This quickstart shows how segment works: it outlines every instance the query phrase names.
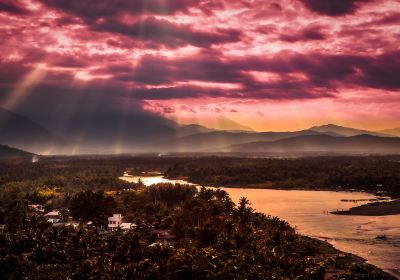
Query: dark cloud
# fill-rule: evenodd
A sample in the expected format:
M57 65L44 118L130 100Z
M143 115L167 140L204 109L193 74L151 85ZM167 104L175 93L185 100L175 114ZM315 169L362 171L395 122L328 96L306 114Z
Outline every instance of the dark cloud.
M281 5L279 3L275 2L270 5L272 9L274 9L278 11L281 11L282 9Z
M200 47L207 47L214 44L220 44L224 43L237 42L241 40L241 33L239 30L229 29L219 29L215 31L200 31L192 30L190 26L186 25L181 25L172 23L166 20L160 20L153 17L149 17L128 25L115 20L109 20L92 25L92 29L98 31L103 31L125 35L137 40L154 42L156 45L162 45L172 47L183 46L188 44Z
M29 11L17 1L9 1L5 0L7 1L1 1L0 4L0 13L3 12L9 13L11 14L20 15L29 14Z
M241 41L241 30L231 29L220 29L216 28L205 31L193 30L191 26L187 25L173 23L166 20L157 19L151 16L158 14L173 14L179 11L185 13L189 7L201 5L198 1L192 0L127 0L107 1L103 0L94 2L87 0L78 1L74 0L69 1L57 0L41 0L46 5L82 19L91 30L124 35L137 41L141 41L147 44L141 47L154 48L159 48L160 46L175 47L187 45L192 45L200 47L208 47L214 44L221 44ZM112 46L128 48L133 46L125 41L118 41L110 39L106 42ZM75 18L63 16L56 24L65 24L76 23ZM130 15L137 20L133 23L123 22L121 19L124 15ZM201 4L206 5L207 1Z
M161 60L157 57L149 56L144 57L140 62L135 71L135 80L139 82L146 83L161 84L166 82L164 79L182 81L189 81L194 80L198 81L228 83L243 82L244 75L241 71L243 69L232 67L233 66L229 60L223 61L215 55L202 54L188 58L184 58ZM158 75L152 79L159 79L151 81L145 79L146 77L155 70Z
M308 9L312 11L323 15L334 16L340 16L348 14L354 14L359 5L364 2L368 2L371 0L300 0Z
M130 91L131 95L128 95L134 99L145 100L158 100L181 99L191 98L214 97L225 97L223 96L239 97L239 95L218 89L207 88L195 86L166 86L168 87L152 88L137 88Z
M362 73L361 77L359 77L359 81L362 85L371 87L376 88L380 88L390 90L400 90L400 81L399 77L400 69L400 51L395 51L378 56L368 61L362 66L359 69Z
M91 71L87 69L89 75L94 77L98 75L107 77L85 81L84 86L76 82L75 72L67 69L71 67L80 67L90 63L90 59L100 60L103 64L105 59L87 57L81 61L70 58L71 62L54 59L58 66L64 67L65 71L49 71L42 82L34 90L33 96L38 92L49 95L48 100L66 95L77 96L97 96L101 99L114 98L127 98L135 100L159 100L214 97L262 99L308 99L326 97L334 98L337 92L349 87L374 88L388 90L400 90L400 81L397 76L400 71L400 52L396 51L376 56L358 55L333 55L314 53L309 54L289 53L284 52L268 57L261 56L225 57L218 53L203 52L189 57L178 57L172 58L147 55L134 63L126 62L110 62L105 66ZM10 64L3 64L2 79L2 91L8 91L12 83L16 83L33 68L21 65L15 68ZM263 75L257 76L258 72L266 74L273 73L274 79L264 79ZM228 87L215 86L214 82ZM202 82L198 84L193 82Z
M85 91L111 93L130 97L138 100L149 99L158 99L162 100L173 99L211 97L245 98L264 99L298 99L328 97L334 97L339 88L348 87L365 87L392 90L400 90L400 84L396 74L400 71L399 51L378 56L346 55L324 55L316 53L307 55L296 53L282 53L271 57L253 56L230 58L224 57L216 53L202 53L196 56L179 58L170 58L147 55L135 63L111 63L107 66L90 73L111 76L110 80L93 81L86 85ZM276 77L272 80L263 80L262 76L257 78L257 72L266 73L274 73ZM235 89L230 87L225 88L215 87L213 83L236 85ZM204 86L195 86L190 83L198 81L203 82ZM127 88L126 84L134 83L134 87Z
M53 66L65 68L82 68L88 66L88 62L75 56L66 56L68 55L63 56L57 55L52 55L54 56L49 56L48 61L50 61Z
M99 0L95 1L89 0L40 0L48 6L65 12L74 14L89 22L93 22L100 18L117 17L124 14L136 15L149 14L173 14L179 11L183 12L187 11L190 7L195 5L199 2L196 0L167 0L169 1L161 0L115 0L111 1L107 0Z
M294 42L303 41L315 41L327 39L324 33L322 32L321 27L317 26L315 27L310 27L300 30L301 31L290 32L287 34L281 34L279 38L283 41L294 43Z

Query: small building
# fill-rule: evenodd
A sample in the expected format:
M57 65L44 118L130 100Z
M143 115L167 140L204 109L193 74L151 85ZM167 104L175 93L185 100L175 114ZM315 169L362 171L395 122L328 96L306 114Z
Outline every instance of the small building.
M54 224L57 223L58 223L62 220L61 219L59 211L52 211L47 213L43 216L47 219L46 220Z
M33 212L40 213L44 213L44 207L42 205L38 204L28 204L28 211Z
M122 215L120 214L113 214L113 216L112 217L108 217L108 229L109 231L113 231L118 229L122 223Z
M136 227L136 224L132 223L121 223L120 228L120 229L124 231L128 231Z
M35 216L41 216L43 215L45 211L43 206L39 204L28 204L27 215L28 218L31 218Z
M114 231L120 229L124 231L128 231L136 227L136 224L127 222L122 222L123 218L124 217L120 214L113 214L113 216L112 217L108 217L108 230L110 231Z

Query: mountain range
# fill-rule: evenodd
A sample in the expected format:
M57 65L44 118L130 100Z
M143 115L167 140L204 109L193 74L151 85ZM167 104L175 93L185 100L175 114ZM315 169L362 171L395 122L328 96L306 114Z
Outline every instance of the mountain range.
M363 134L376 136L383 137L392 137L395 135L390 135L390 133L385 133L384 131L380 132L376 132L346 127L344 127L332 124L326 124L328 125L316 126L310 128L310 130L319 132L334 136L342 136L349 137Z
M108 116L88 114L76 114L66 121L54 122L52 127L37 122L25 116L0 108L0 144L9 146L40 154L91 154L163 152L299 152L350 153L370 153L375 154L400 153L400 128L396 129L380 131L369 131L329 124L298 131L284 132L262 132L235 130L231 131L208 128L197 124L185 125L180 125L173 121L154 114L143 112L126 114L123 119L112 115Z
M378 131L380 133L386 134L394 136L400 137L400 128L397 128L393 129L389 129Z
M364 134L346 137L341 137L326 135L306 135L283 139L277 141L267 142L255 142L236 145L231 147L231 152L253 152L276 153L328 153L351 154L396 154L400 153L400 138L392 137L382 137Z

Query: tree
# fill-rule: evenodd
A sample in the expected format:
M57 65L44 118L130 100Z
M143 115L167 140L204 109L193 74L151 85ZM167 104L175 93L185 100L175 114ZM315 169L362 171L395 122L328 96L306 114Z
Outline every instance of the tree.
M111 215L114 211L116 207L116 203L114 199L110 196L106 196L103 191L94 192L90 191L86 191L77 193L71 200L69 208L70 212L74 219L80 220L83 222L92 221L96 225L105 225L107 222L107 217Z
M5 217L5 223L7 227L8 228L12 231L13 231L23 226L26 220L26 206L23 200L16 200L8 205Z

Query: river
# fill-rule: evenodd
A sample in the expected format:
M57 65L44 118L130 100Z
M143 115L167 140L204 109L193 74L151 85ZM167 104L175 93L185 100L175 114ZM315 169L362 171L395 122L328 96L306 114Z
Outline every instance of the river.
M377 198L374 195L360 192L344 192L322 191L295 190L256 189L242 188L223 188L231 197L236 204L242 196L247 197L251 203L251 207L259 212L278 217L289 222L301 234L327 241L340 250L360 256L366 259L371 263L395 275L400 279L400 215L380 216L355 216L333 215L328 212L339 210L346 210L353 206L360 205L369 201L351 202L343 200L365 200ZM131 182L136 182L140 179L146 186L157 183L189 183L185 181L165 179L161 176L143 177L135 177L125 174L121 179ZM377 235L386 235L388 240L376 240Z

